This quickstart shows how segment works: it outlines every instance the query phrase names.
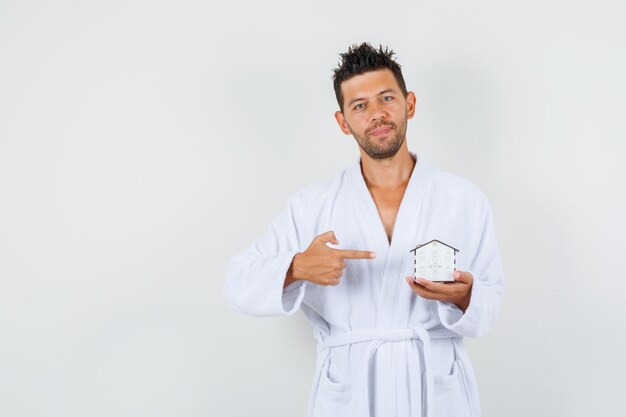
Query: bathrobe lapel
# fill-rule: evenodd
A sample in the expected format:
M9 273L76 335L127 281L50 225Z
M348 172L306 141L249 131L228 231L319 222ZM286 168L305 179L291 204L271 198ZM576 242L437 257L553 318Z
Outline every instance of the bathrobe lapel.
M374 201L365 182L361 170L360 157L349 173L352 184L353 196L358 207L358 212L375 248L378 257L374 260L377 269L373 272L378 274L380 279L380 290L376 298L376 328L394 328L395 312L398 301L398 292L401 285L406 285L404 274L410 272L410 250L419 242L414 242L418 225L419 210L423 197L428 185L428 170L419 160L416 154L411 152L412 157L417 161L408 183L398 211L390 245L387 238L382 221L379 215Z

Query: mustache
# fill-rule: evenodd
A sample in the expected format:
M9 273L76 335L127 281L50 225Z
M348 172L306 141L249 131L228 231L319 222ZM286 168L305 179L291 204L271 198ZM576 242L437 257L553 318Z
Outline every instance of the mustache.
M370 134L377 129L381 128L382 127L389 127L395 129L396 129L396 124L392 122L380 122L378 123L366 131L366 135L368 135Z

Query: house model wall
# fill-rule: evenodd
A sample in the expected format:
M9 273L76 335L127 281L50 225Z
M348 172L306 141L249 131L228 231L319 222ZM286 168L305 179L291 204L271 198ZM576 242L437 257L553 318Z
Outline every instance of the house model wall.
M460 251L438 240L432 240L428 242L417 246L411 250L414 254L415 277L419 277L427 279L431 281L447 282L454 281L453 273L456 269L456 253Z

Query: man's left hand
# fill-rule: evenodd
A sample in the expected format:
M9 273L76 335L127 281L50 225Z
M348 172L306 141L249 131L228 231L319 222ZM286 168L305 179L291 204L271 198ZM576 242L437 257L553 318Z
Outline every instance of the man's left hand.
M456 270L453 274L455 282L433 282L419 277L415 278L411 276L406 277L407 282L416 294L426 299L448 302L456 305L464 314L469 305L471 296L471 288L474 280L471 273Z

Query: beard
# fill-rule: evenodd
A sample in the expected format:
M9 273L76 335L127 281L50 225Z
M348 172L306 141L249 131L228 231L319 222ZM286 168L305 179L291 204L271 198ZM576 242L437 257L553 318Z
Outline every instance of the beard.
M372 159L378 160L391 159L399 150L401 148L406 136L406 120L399 126L392 122L381 122L369 129L362 135L356 133L352 130L352 134L361 149ZM389 139L387 139L387 145L380 144L379 140L371 137L371 132L381 127L389 127L393 129L388 135L394 135Z

